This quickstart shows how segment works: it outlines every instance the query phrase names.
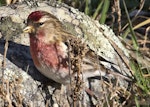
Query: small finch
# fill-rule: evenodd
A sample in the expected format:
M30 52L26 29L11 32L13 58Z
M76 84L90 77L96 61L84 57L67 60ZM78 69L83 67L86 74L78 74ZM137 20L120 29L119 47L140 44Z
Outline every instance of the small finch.
M56 17L49 13L44 11L35 11L30 14L27 19L27 26L24 30L24 32L28 32L29 33L30 43L30 52L34 63L36 67L42 74L51 79L59 83L66 84L70 82L70 78L75 76L80 69L81 69L83 78L86 78L96 76L103 76L106 74L105 73L101 68L99 64L98 57L93 51L89 49L89 48L85 43L80 40L82 39L67 32L63 27L63 25Z

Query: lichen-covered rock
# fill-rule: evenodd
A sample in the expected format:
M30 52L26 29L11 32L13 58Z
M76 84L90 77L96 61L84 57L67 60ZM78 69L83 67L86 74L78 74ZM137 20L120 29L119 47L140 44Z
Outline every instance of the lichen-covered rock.
M93 20L89 17L78 11L78 10L63 4L58 3L54 1L52 2L45 1L39 2L33 3L28 1L21 4L14 4L11 6L7 6L0 7L0 32L1 36L0 45L0 60L1 64L3 60L4 46L5 42L3 39L9 40L9 47L7 53L6 61L6 65L3 69L2 63L0 66L1 73L4 72L4 76L0 82L0 97L1 105L13 105L18 106L20 105L38 107L43 107L48 105L53 106L71 106L76 104L82 106L89 107L87 106L98 105L102 106L107 104L109 100L109 102L115 102L116 106L123 102L121 98L123 97L125 99L128 94L129 84L129 80L132 80L132 74L128 65L129 61L129 54L122 44L119 39L108 26L104 25L100 25L98 22ZM65 29L67 29L70 33L83 39L84 42L88 44L90 48L98 54L101 58L100 65L104 67L104 71L108 74L107 77L96 78L90 78L89 81L84 82L81 87L79 93L74 93L77 95L74 96L73 86L69 85L65 86L60 90L61 85L53 81L48 79L38 72L34 66L29 50L29 40L27 34L23 34L22 30L25 26L26 21L27 17L31 12L37 10L44 10L56 16L64 25ZM40 85L41 83L51 83L47 86ZM121 94L125 92L127 94Z

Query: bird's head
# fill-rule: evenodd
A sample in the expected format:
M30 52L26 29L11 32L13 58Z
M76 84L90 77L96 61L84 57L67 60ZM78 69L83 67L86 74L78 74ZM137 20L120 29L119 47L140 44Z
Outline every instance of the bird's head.
M47 12L43 11L35 11L33 12L28 16L27 21L27 26L23 31L27 33L29 33L30 36L49 36L50 39L53 40L60 38L59 35L60 29L62 29L62 25L58 19L53 15Z

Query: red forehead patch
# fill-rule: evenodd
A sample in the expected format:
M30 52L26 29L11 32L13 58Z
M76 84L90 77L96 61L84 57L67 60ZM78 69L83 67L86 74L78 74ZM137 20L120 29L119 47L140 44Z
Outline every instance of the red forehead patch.
M37 21L43 16L43 13L40 11L36 11L32 12L28 17L28 20Z

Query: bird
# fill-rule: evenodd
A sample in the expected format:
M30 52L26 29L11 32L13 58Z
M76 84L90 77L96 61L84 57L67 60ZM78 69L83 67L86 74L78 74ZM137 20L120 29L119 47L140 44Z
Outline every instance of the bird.
M78 76L82 78L84 80L90 77L99 76L104 76L108 73L105 72L107 71L103 65L99 63L99 56L92 50L88 47L88 46L81 38L74 35L70 33L65 29L63 24L59 21L59 19L50 13L45 11L38 10L29 14L28 18L27 19L27 25L25 29L23 31L29 34L30 44L30 51L34 64L39 71L40 72L44 75L50 79L54 80L56 82L63 84L67 84L71 82L71 78L75 78Z

